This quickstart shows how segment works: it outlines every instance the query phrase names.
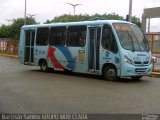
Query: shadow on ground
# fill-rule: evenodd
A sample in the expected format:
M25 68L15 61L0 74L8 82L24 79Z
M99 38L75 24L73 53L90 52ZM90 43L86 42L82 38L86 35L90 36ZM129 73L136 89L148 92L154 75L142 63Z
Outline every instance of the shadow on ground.
M85 78L89 78L97 80L97 79L100 80L107 81L109 80L105 80L102 76L99 75L89 74L76 73L69 71L58 71L50 70L46 72L42 72L41 70L29 70L29 71L42 73L49 74L56 74L69 76L73 77L72 76L82 77ZM119 83L117 82L122 83L141 83L146 81L142 79L144 78L142 76L142 78L138 80L134 79L129 78L131 77L128 77L124 78L119 78L118 80L114 81L108 81L111 82L115 82Z

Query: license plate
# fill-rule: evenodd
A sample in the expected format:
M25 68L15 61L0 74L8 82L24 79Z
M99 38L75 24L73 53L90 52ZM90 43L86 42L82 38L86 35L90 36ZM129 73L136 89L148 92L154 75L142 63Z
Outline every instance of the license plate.
M142 73L137 73L140 75L145 75L145 73L141 72Z

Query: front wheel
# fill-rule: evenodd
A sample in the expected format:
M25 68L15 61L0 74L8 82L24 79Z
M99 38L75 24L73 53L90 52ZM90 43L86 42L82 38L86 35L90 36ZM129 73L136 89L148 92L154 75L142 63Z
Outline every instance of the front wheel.
M112 65L106 65L106 67L104 69L104 73L103 74L105 79L111 81L117 80L118 76L117 78L117 69Z
M46 61L44 60L40 62L40 67L41 71L45 71L44 72L48 71L48 66Z

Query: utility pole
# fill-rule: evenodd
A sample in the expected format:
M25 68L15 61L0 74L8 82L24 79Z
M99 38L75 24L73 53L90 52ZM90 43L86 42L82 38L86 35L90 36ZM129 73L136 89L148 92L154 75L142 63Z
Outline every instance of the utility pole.
M83 5L82 4L78 4L66 3L72 6L73 8L73 15L75 15L75 7L79 5Z
M130 0L129 3L129 14L128 18L129 16L128 21L131 22L132 14L132 0Z
M25 4L24 17L24 25L26 25L26 10L27 4L27 0L25 0Z

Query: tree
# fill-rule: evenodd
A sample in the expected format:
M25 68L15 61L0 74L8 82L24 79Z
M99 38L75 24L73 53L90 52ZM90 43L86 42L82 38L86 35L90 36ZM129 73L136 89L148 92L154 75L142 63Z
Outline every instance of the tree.
M14 19L14 21L12 25L11 26L11 37L17 40L18 38L19 40L20 30L21 28L24 24L24 18L17 18L19 19ZM32 17L27 17L26 20L26 24L28 25L32 24L36 24L36 22L34 18Z
M141 27L141 24L140 19L135 16L133 16L131 20L131 22L135 24L140 27Z
M11 26L2 25L0 28L0 38L10 38L10 35L11 31L10 30Z
M112 20L110 19L119 20L125 20L122 16L118 16L120 15L114 13L108 14L107 13L100 15L102 14L95 13L97 14L91 15L86 14L74 15L74 16L69 14L69 15L66 14L59 16L54 17L52 20L48 20L44 23L62 22L67 22L84 21L96 19L105 19ZM18 40L19 38L20 30L21 28L24 24L24 18L17 18L19 19L14 19L12 24L10 25L2 25L0 28L0 38L12 38ZM33 17L27 17L26 20L26 24L28 25L33 24L37 24L37 23ZM133 16L132 19L132 23L137 24L140 28L141 24L140 19L135 16Z
M125 20L125 18L121 16L117 15L119 14L112 13L108 14L106 13L101 15L97 13L93 15L84 14L83 16L82 14L78 15L74 15L74 16L69 14L69 15L66 14L59 16L54 17L52 20L48 20L44 23L62 22L69 22L82 21L91 20L96 18L99 19L115 20ZM133 16L132 19L132 23L136 24L140 27L141 24L140 19L135 16Z
M21 28L24 24L24 18L17 18L19 19L14 19L12 24L7 26L6 25L2 25L0 28L0 38L11 38L17 40L19 39L20 30ZM27 17L26 20L26 24L28 25L32 24L36 24L36 22L34 18L32 17Z
M104 19L112 19L119 20L123 20L125 19L121 16L119 16L119 15L114 13L108 14L104 13L106 14L101 15L97 13L93 15L84 14L83 16L82 14L78 15L73 15L75 16L68 14L70 15L65 14L63 15L54 17L51 21L49 20L46 21L46 23L57 22L68 22L83 21L90 20L95 18Z

